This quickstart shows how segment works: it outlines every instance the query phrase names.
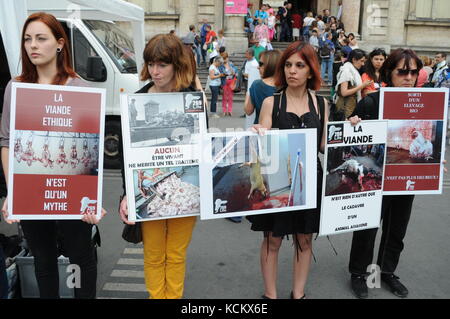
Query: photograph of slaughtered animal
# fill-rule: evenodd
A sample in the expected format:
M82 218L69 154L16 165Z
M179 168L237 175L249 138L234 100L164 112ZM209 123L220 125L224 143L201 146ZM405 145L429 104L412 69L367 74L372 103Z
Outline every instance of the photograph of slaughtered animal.
M13 155L15 174L22 174L68 175L98 175L99 163L99 134L68 132L33 131L15 130L14 151Z
M198 215L200 211L200 197L198 173L198 166L184 166L180 167L170 167L133 170L136 216L137 220L151 220L175 217L185 217Z
M427 163L439 163L441 159L441 154L443 130L443 121L421 120L391 120L388 127L387 146L387 164L404 164Z
M311 205L310 199L315 187L306 187L307 182L311 185L317 183L316 179L311 180L313 174L307 174L307 169L314 159L314 147L308 148L305 133L289 134L280 132L276 135L272 134L261 136L247 132L247 136L217 136L212 138L211 149L214 165L211 169L213 214L210 218L227 217L234 213L245 215L260 213L302 209Z
M142 94L128 95L128 113L130 132L131 148L137 148L151 146L159 146L180 145L195 144L199 139L199 112L194 106L198 105L203 106L203 95L187 94L180 93L178 94Z
M383 168L385 144L373 144L371 145L361 145L333 147L328 148L326 180L325 192L325 196L362 192L382 189L383 181Z

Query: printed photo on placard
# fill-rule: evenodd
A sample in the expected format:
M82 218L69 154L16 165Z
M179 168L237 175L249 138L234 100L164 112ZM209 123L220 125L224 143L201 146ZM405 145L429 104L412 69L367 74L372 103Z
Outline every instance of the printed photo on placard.
M185 95L155 94L150 97L140 94L128 95L128 112L130 131L131 147L136 148L151 146L164 146L194 144L199 140L199 117L198 113L203 111L202 97L200 93L193 92Z
M16 130L14 145L15 172L18 174L36 174L59 175L98 175L99 143L99 134L83 133L28 131Z
M313 152L314 148L307 140L307 133L288 134L284 132L273 133L261 136L248 132L242 132L238 135L222 134L218 133L209 136L206 150L210 149L212 161L206 165L201 165L205 183L202 184L202 219L250 215L260 213L279 212L289 210L311 208L314 204L311 196L315 194L315 188L309 187L317 182L313 180L312 168L316 172Z
M207 132L206 124L205 97L202 92L174 92L167 93L125 94L121 95L121 124L123 140L125 177L129 213L128 220L139 222L183 217L196 216L200 215L200 200L199 163L202 151L201 146L201 136Z
M12 219L27 220L80 220L85 213L94 213L99 219L101 212L103 172L104 123L105 119L105 89L22 83L12 83L9 164L8 205Z
M371 145L360 145L333 147L328 147L326 184L325 189L325 196L335 195L347 193L354 193L373 190L382 190L382 184L384 153L385 144L373 144Z
M439 163L441 159L441 154L443 130L443 121L419 120L407 120L401 121L392 119L389 123L387 140L387 164L404 164L427 163Z
M441 194L443 190L445 149L445 137L447 129L448 106L449 90L444 88L381 88L380 93L379 118L388 119L388 127L385 176L383 191L385 195L432 194Z
M378 227L380 223L384 181L387 131L387 121L376 121L366 120L352 126L350 122L337 122L329 123L327 127L327 143L325 149L324 164L319 235L323 236L374 228Z
M183 166L179 167L169 167L133 170L136 208L136 213L137 219L144 219L162 217L186 215L187 214L191 215L200 212L200 193L198 175L198 166Z

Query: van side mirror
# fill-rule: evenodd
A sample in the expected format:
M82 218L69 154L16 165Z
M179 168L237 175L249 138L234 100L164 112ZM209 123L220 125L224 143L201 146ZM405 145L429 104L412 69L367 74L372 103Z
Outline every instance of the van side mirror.
M102 82L106 80L106 69L104 65L100 56L89 56L87 60L87 76L88 80L96 82Z

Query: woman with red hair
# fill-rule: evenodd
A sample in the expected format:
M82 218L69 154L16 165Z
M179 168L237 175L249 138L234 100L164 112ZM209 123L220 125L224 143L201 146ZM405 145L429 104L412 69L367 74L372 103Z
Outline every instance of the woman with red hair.
M278 64L275 83L279 90L274 96L268 97L263 102L258 124L252 128L263 135L264 130L273 128L282 129L317 128L317 147L323 152L325 145L325 129L328 117L328 106L326 100L321 97L315 95L313 91L319 90L321 81L319 64L316 52L311 45L299 41L291 44L284 52ZM292 235L295 244L293 285L290 298L295 299L305 299L304 290L308 276L312 253L312 234L319 231L320 205L322 182L322 168L318 160L317 175L317 208L307 210L250 216L248 218L252 224L251 230L264 232L264 238L261 248L261 264L265 287L263 298L274 299L278 297L276 287L278 252L284 236Z
M86 214L82 220L42 220L36 221L28 220L20 222L23 232L34 258L36 277L41 298L59 298L59 278L57 261L58 253L56 238L57 234L61 234L64 248L71 263L79 266L81 271L81 287L75 289L75 298L96 298L96 285L97 269L92 242L92 224L96 224L99 220L94 215ZM22 74L8 83L5 91L0 133L1 159L2 159L5 176L8 176L10 125L11 82L18 82L54 85L87 86L84 82L78 78L71 65L71 59L68 39L62 26L53 15L42 12L30 15L25 22L22 33L21 48ZM18 220L8 220L7 198L3 204L2 211L4 218L9 224ZM103 209L102 216L107 213Z

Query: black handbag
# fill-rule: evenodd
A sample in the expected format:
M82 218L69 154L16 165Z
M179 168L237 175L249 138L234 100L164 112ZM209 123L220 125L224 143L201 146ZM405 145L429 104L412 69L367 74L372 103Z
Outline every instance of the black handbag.
M135 244L142 242L142 236L141 223L135 223L134 225L130 225L126 224L125 225L122 232L122 238L126 241Z
M133 225L125 224L122 233L122 237L125 241L136 244L142 242L142 236L141 223L136 223ZM120 204L122 201L124 196L121 196L119 202L119 210L120 208Z

